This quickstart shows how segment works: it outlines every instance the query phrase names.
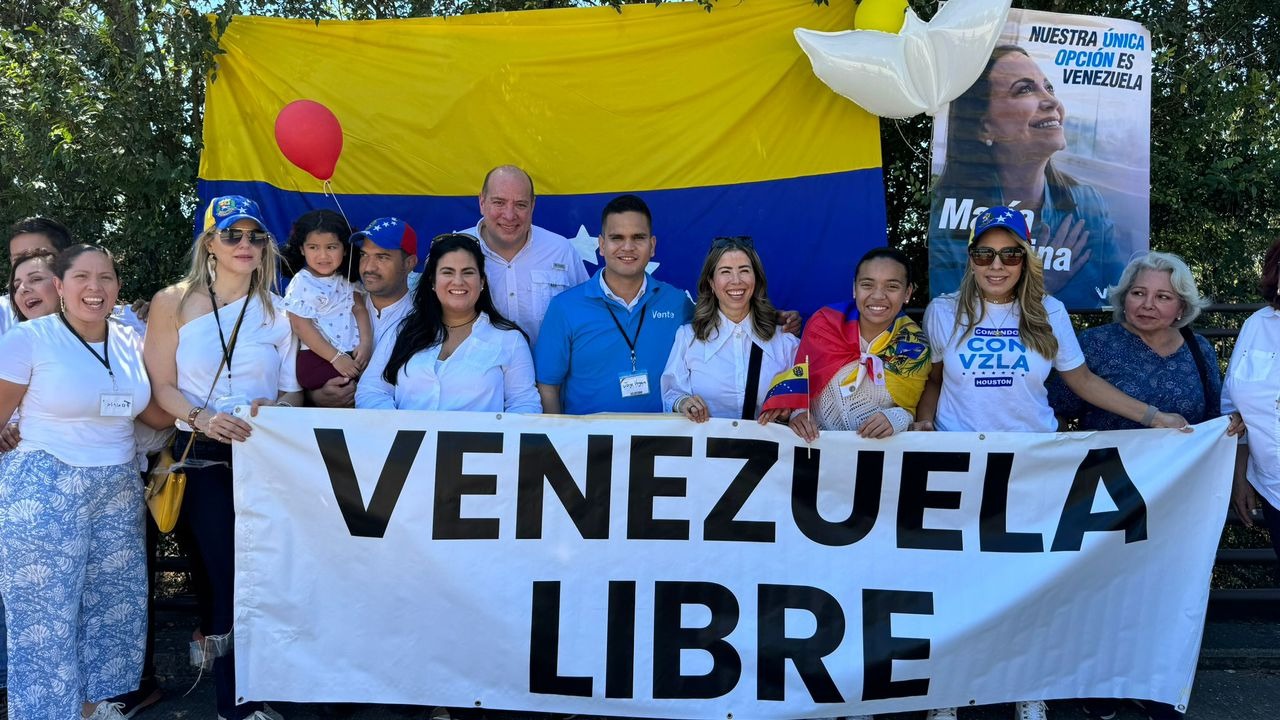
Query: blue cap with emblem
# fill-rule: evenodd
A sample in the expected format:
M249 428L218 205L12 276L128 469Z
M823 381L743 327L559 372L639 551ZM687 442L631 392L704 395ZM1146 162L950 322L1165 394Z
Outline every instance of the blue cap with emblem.
M1005 206L996 206L988 209L979 215L975 222L969 241L970 245L974 244L982 234L991 229L999 227L1007 229L1024 241L1030 243L1029 232L1026 220L1021 212Z

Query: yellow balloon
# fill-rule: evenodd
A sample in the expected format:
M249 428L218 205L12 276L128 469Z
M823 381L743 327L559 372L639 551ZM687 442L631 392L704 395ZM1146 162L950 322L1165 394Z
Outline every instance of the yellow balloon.
M905 20L905 12L907 8L907 0L862 0L858 6L854 20L854 27L858 30L876 30L896 35L902 28Z

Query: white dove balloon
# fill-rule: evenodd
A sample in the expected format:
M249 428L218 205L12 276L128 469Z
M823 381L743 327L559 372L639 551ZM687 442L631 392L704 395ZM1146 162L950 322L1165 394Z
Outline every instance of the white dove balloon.
M903 118L925 113L934 116L948 103L963 93L979 76L986 64L1005 23L1012 0L948 0L930 22L921 21L908 7L901 32L894 34L873 30L830 32L795 29L796 39L810 59L815 75L834 91L876 115L889 118Z

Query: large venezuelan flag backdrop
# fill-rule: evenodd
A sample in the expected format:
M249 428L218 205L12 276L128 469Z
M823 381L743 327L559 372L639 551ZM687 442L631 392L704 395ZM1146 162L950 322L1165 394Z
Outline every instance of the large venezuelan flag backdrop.
M576 240L591 273L602 207L615 194L635 191L654 210L657 276L692 291L710 240L716 235L752 235L763 257L774 303L808 313L825 303L850 298L853 266L863 251L886 242L878 119L827 89L815 76L791 32L798 27L832 31L852 28L853 0L834 0L827 8L806 0L747 0L720 4L710 13L691 3L544 10L408 20L339 22L236 17L222 36L216 75L208 87L199 192L202 201L234 192L258 199L273 233L285 238L292 219L309 209L335 206L316 179L287 161L274 142L274 118L287 103L306 98L326 105L341 121L345 144L331 184L352 224L360 227L375 217L394 215L406 219L422 237L473 226L479 218L477 198L483 176L491 167L512 162L530 171L537 187L534 223Z

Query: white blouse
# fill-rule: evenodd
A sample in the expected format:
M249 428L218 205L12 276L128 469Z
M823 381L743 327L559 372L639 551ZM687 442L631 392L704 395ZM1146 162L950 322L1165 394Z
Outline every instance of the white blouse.
M1257 311L1246 320L1241 329L1230 360L1223 386L1221 409L1224 414L1239 411L1248 430L1242 441L1247 443L1249 448L1247 478L1253 487L1275 507L1280 507L1280 312L1269 306Z
M340 351L350 351L355 349L360 342L359 331L354 314L354 285L347 279L336 274L325 277L318 276L304 268L292 278L286 290L282 305L283 309L299 317L311 320L327 342Z
M685 324L679 328L660 383L664 410L671 413L676 402L685 395L698 395L706 402L711 416L723 418L740 418L745 398L750 353L753 342L761 346L763 351L757 396L757 415L760 410L772 379L779 373L792 367L800 339L778 329L770 340L762 340L754 333L751 313L742 322L734 323L720 312L719 325L706 342L696 340L692 324Z
M197 406L214 405L218 398L237 396L250 400L264 398L274 401L281 393L301 391L296 376L296 344L287 315L280 305L282 299L272 293L272 307L265 314L260 302L252 294L216 310L224 339L229 345L243 302L249 301L234 349L229 369L224 367L216 379L216 387L209 393L215 382L214 374L221 364L223 351L213 311L188 322L179 329L176 355L177 387L190 402ZM179 421L179 427L188 431L187 423Z
M535 385L532 357L526 337L517 330L505 330L494 327L485 313L480 313L469 335L447 360L439 360L441 348L439 344L418 352L400 369L395 386L386 382L382 376L395 344L394 336L390 334L379 342L372 358L357 385L355 407L362 408L537 413L541 412L541 401Z

